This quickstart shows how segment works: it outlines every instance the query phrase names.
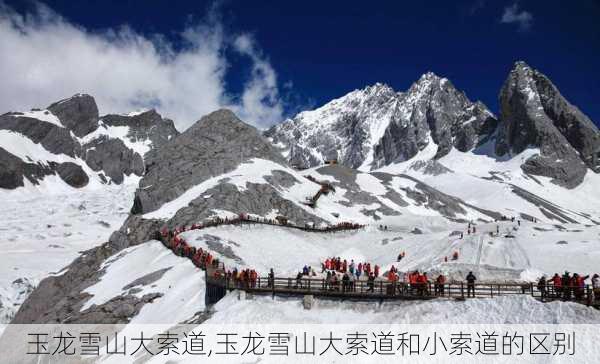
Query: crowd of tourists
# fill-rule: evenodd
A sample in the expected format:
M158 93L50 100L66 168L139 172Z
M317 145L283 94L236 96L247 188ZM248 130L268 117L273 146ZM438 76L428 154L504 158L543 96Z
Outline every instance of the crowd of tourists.
M178 256L189 258L197 268L205 269L208 267L219 268L223 266L211 253L204 249L191 246L181 237L179 232L164 229L159 233L158 233L156 238L163 243L166 247L170 249Z
M537 281L537 288L543 298L561 298L564 300L571 300L572 296L575 300L579 301L583 300L588 295L593 294L595 300L600 302L600 277L598 274L594 274L591 278L591 291L586 292L586 285L585 281L591 276L576 273L570 274L567 270L562 276L556 273L549 279L543 276Z
M442 273L433 278L429 277L427 272L401 272L393 265L384 273L379 265L364 261L357 262L339 257L329 257L322 262L320 276L312 266L306 265L298 273L295 280L294 288L305 288L308 280L320 280L323 290L347 292L376 292L389 295L444 296L447 285L446 278ZM231 287L243 289L256 288L261 280L256 270L248 268L240 270L238 268L228 269L209 251L189 245L181 235L182 232L247 221L280 225L288 223L279 219L274 220L251 216L247 214L240 214L235 217L216 217L202 223L179 227L171 231L166 228L156 233L156 238L177 255L189 258L195 266L202 269L213 268L211 271L215 278L225 278ZM594 274L591 278L591 286L587 286L585 282L590 279L589 275L565 272L562 276L557 273L550 278L542 277L534 284L543 299L584 300L600 302L600 275ZM467 297L475 297L476 278L472 271L465 277ZM352 229L361 227L361 225L344 222L328 227L332 229ZM275 274L271 268L264 287L275 288ZM476 227L469 222L466 234L476 233ZM406 256L404 251L397 256L398 263ZM523 293L534 286L527 284L522 286ZM458 260L458 250L451 255L453 260ZM286 278L285 281L292 282L294 278ZM499 226L495 231L499 234ZM515 221L514 217L510 220Z
M323 227L315 228L313 224L306 224L302 226L295 225L282 216L279 216L274 219L256 216L245 213L241 213L236 216L222 217L213 217L201 223L195 223L190 226L186 226L178 227L174 230L174 234L178 234L185 231L201 229L223 225L232 225L244 223L252 223L291 227L300 229L311 230L316 230L326 232L331 232L345 230L356 230L364 227L364 225L350 222L341 222Z

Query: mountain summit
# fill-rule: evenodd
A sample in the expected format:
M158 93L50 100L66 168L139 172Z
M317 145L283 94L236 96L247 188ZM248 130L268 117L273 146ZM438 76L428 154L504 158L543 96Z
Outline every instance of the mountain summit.
M557 183L569 187L577 186L583 179L588 167L597 173L600 169L598 158L600 153L600 135L598 129L591 120L562 96L556 87L546 76L522 62L516 62L500 92L499 98L501 123L495 150L499 155L518 154L529 148L539 148L540 154L528 159L521 168L528 173L550 177Z
M356 90L313 111L305 111L268 130L266 134L275 144L284 148L291 163L301 167L312 167L329 160L336 160L352 168L371 170L396 162L407 161L431 143L438 145L437 157L444 156L453 147L463 151L468 151L487 138L495 129L497 121L492 113L481 102L472 102L447 79L428 72L412 85L407 92L397 92L387 85L378 83L360 90Z
M513 157L529 149L536 150L521 166L526 174L550 177L554 183L571 189L581 183L588 169L599 172L600 136L598 129L589 118L564 98L548 78L523 62L516 62L500 92L500 118L496 118L483 103L471 101L448 80L430 72L423 75L405 92L397 92L387 85L379 83L350 93L311 111L304 111L265 132L275 145L280 147L291 164L299 168L309 168L334 160L349 167L366 171L409 160L427 148L422 158L436 160L448 154L453 149L466 153L489 141L486 152L497 157Z

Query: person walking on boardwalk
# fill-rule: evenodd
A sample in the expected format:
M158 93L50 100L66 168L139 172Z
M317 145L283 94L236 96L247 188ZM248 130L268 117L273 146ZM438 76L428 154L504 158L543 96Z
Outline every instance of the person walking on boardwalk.
M274 277L275 279L273 268L270 268L270 271L268 275L268 288L274 288Z
M563 294L563 299L566 300L570 300L571 296L571 288L572 290L571 284L572 284L571 280L571 276L570 276L568 271L565 271L565 272L561 279L561 283Z
M441 274L437 277L435 285L435 295L443 296L444 294L444 287L446 280L444 275L442 274Z
M349 288L349 277L347 273L344 273L343 277L342 278L342 289L343 293L347 292Z
M553 287L554 291L554 297L558 298L559 297L561 296L562 292L562 280L558 273L557 274L556 272L552 278Z
M429 295L429 281L427 276L427 272L422 272L424 273L417 276L417 281L419 285L419 292L421 296Z
M372 275L371 274L368 278L367 285L368 289L367 292L374 292L374 285L375 277Z
M596 302L600 302L600 277L598 274L594 274L592 278L592 285L594 296Z
M573 280L574 282L573 287L574 285L574 290L575 298L578 300L582 300L585 293L585 280L589 278L589 275L584 276L576 274L574 274Z
M546 276L542 276L539 280L537 284L537 288L541 295L542 302L547 296L547 292L546 287L547 281Z
M475 284L476 278L473 272L469 272L467 276L466 275L467 287L467 297L470 297L471 292L474 298L475 296Z

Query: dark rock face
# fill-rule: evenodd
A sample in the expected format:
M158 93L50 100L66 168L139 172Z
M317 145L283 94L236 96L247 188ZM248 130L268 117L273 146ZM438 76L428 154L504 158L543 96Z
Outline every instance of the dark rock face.
M0 130L7 130L24 136L53 154L63 154L87 164L93 171L97 172L103 183L122 183L125 177L133 174L140 176L145 172L143 156L128 146L127 142L143 144L143 148L153 149L158 148L179 134L171 120L162 118L154 109L130 116L120 115L105 115L99 123L97 106L92 96L79 94L51 105L45 113L51 113L59 119L59 124L37 119L21 113L8 113L0 116ZM4 167L0 174L0 188L13 189L24 185L23 177L36 184L47 175L57 174L70 185L77 188L88 184L90 176L85 176L82 168L71 162L66 164L43 160L23 161L4 150L0 155L0 161ZM88 134L95 131L100 127L104 128L115 127L128 127L128 134L122 139L111 137L106 133Z
M82 137L92 132L98 128L98 121L99 115L96 103L92 96L84 94L79 94L70 98L59 101L49 106L48 109L55 115L56 115L63 125L74 133L77 137Z
M264 134L287 151L290 163L302 167L318 166L327 160L334 159L351 168L374 169L394 162L407 161L432 142L438 146L437 158L446 155L452 147L462 151L469 151L487 139L496 130L497 120L481 102L472 102L446 79L427 72L406 93L398 93L386 85L378 84L354 91L315 110L301 113L294 118L272 128Z
M600 151L600 134L594 124L576 108L568 103L549 80L543 75L522 62L517 62L506 80L500 93L501 120L496 147L497 154L502 155L509 153L517 154L532 146L540 149L540 154L529 158L521 168L527 173L550 177L556 183L571 189L581 183L589 167L598 172L598 155Z
M45 149L54 154L64 154L74 158L81 153L81 147L78 141L72 138L69 130L44 121L28 117L18 116L19 114L9 113L0 116L0 129L7 130L19 133L27 137L35 143L41 144Z
M89 179L87 175L80 166L74 163L70 162L66 162L57 165L56 170L61 179L71 186L76 188L80 188L85 186L89 183Z
M35 184L39 183L37 181L47 175L53 174L52 168L31 163L27 163L0 147L0 188L9 189L13 189L24 186L24 178L27 178L31 183Z
M258 132L255 128L242 122L230 110L219 110L204 117L183 133L165 144L162 148L149 152L146 157L148 169L136 194L140 198L143 214L156 209L166 202L178 197L189 188L202 182L212 177L232 171L244 160L252 158L260 158L274 161L286 165L285 161L270 144Z
M137 153L126 147L123 141L104 136L84 145L85 153L83 157L92 170L97 171L103 171L105 175L111 178L112 182L119 184L123 182L124 175L142 175L144 171L144 163L142 157Z
M161 147L171 139L179 134L172 120L164 118L153 109L136 115L129 116L110 114L101 117L102 121L105 125L112 126L126 126L130 129L128 137L131 141L142 140L150 140L154 149Z
M404 108L410 112L402 116L386 132L380 143L375 149L376 166L381 166L389 164L395 161L404 161L415 155L417 151L423 149L429 141L426 135L430 134L432 140L438 147L436 158L446 155L453 147L464 152L471 150L496 130L497 120L481 102L472 103L463 92L456 89L449 80L439 77L432 73L427 73L407 91L403 100Z
M179 209L175 215L167 221L148 219L144 219L141 215L154 211L164 204L177 198L190 188L216 176L233 171L242 163L254 158L266 159L285 166L286 162L267 140L253 127L241 122L230 110L219 110L204 117L182 134L170 140L160 148L146 154L147 170L136 193L131 215L120 229L111 235L110 242L113 247L122 248L146 241L151 238L153 233L165 225L172 227L192 224L213 215L215 210L225 210L237 213L245 212L266 215L275 208L282 214L299 223L310 221L320 223L322 220L306 212L295 204L281 197L276 187L286 188L297 182L293 176L283 172L264 171L273 185L247 183L245 191L240 191L225 179L215 186L207 190L203 195L210 195L212 198L197 197L186 206Z

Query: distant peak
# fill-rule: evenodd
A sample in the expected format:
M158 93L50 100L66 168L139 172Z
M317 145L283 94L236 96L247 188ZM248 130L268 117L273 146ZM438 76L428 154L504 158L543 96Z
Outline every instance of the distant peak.
M530 68L530 67L526 62L521 60L516 60L513 67L516 68Z
M366 87L364 90L364 91L369 92L374 92L382 90L395 92L394 91L389 85L388 85L384 83L378 82L374 84Z
M427 81L436 81L444 79L433 72L431 71L429 71L427 72L421 76L418 82Z

